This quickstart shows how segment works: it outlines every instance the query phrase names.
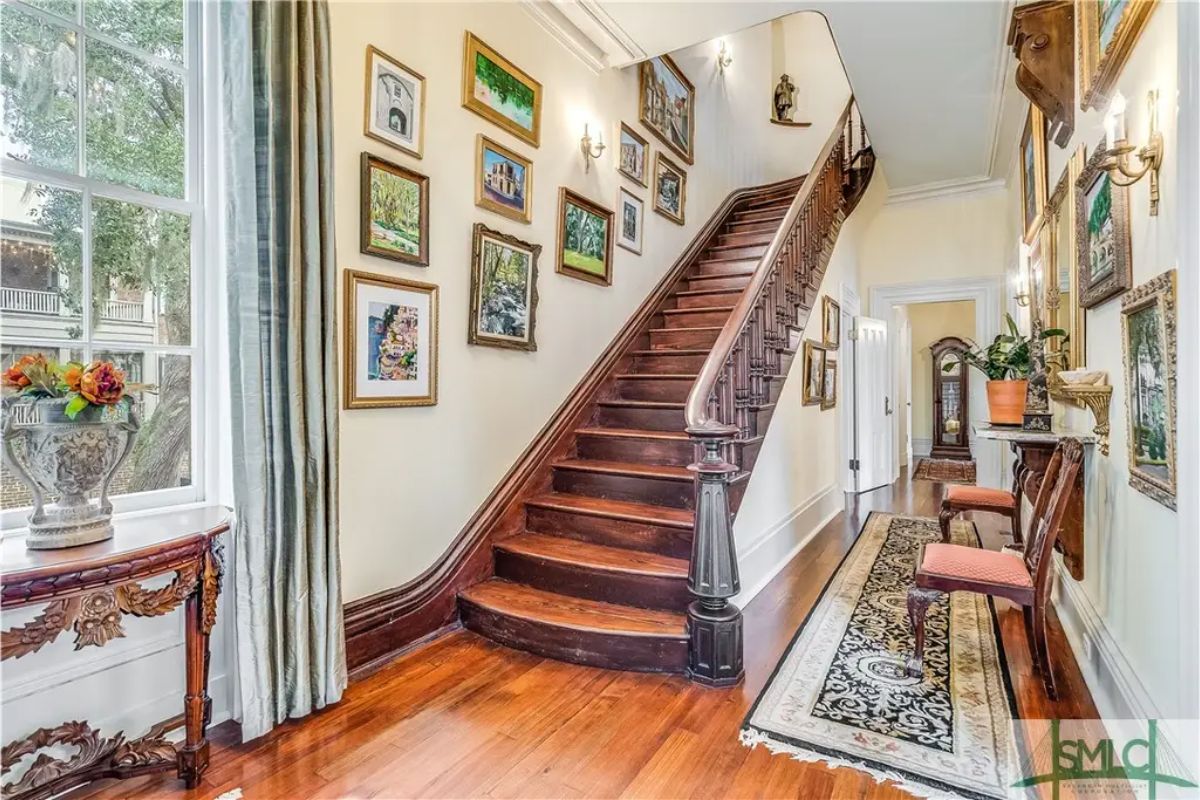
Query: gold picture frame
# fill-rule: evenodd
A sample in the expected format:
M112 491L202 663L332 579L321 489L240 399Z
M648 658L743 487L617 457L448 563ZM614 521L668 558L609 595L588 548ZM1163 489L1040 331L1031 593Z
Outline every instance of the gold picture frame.
M832 349L837 349L840 345L840 305L829 296L825 294L822 305L822 345Z
M829 358L827 353L824 367L822 391L822 398L820 406L821 410L828 410L836 407L838 398L837 386L838 362Z
M533 162L481 133L477 135L475 170L475 206L526 224L532 223L533 171ZM488 151L520 168L522 176L520 180L522 205L519 209L505 203L505 195L512 195L501 184L508 182L517 170L507 170L508 174L497 175L489 185L488 164Z
M1117 184L1102 166L1107 154L1103 138L1084 165L1075 185L1075 217L1077 262L1080 302L1085 309L1091 309L1128 290L1132 282L1131 222L1129 204L1129 187ZM1107 199L1109 226L1101 224L1098 237L1100 262L1098 269L1093 269L1092 215L1096 206L1106 203L1101 196L1107 191Z
M473 228L470 301L467 343L532 352L537 350L535 335L538 297L537 284L537 264L543 246L524 241L476 222ZM497 330L495 325L488 329L484 292L486 288L484 256L488 244L495 248L506 249L524 255L527 260L524 297L519 296L507 305L509 310L524 304L524 332Z
M535 148L539 146L542 103L542 84L522 70L468 30L465 34L462 86L462 106L492 122ZM512 106L511 110L506 113L484 99L492 94L486 88L480 89L479 70L481 58L529 92L528 103L517 100L511 104L507 99L502 105ZM525 111L527 105L530 118L528 124L523 124L514 114L523 115Z
M429 266L429 178L408 168L364 151L361 156L360 199L360 249L362 253L421 266ZM417 205L418 219L413 223L403 220L391 220L397 224L402 224L405 235L398 233L401 229L393 225L383 229L383 235L377 234L374 228L375 214L372 195L372 176L375 171L415 186L419 194ZM418 239L415 250L411 246L411 237L414 228Z
M364 104L364 134L418 159L423 158L426 102L425 77L372 45L367 45L366 54ZM395 84L412 96L411 104L417 116L414 124L404 113L403 97L392 101L387 122L382 122L373 111L381 102L378 93L381 87L374 77L381 67L389 69ZM397 123L401 126L411 125L412 135L406 139L403 130L394 130Z
M803 357L804 376L802 388L802 404L806 406L814 406L821 405L824 400L824 390L825 364L827 351L822 345L812 340L804 340Z
M649 171L648 157L650 151L648 141L625 122L621 122L619 130L617 165L618 172L635 183L643 187L648 187ZM626 157L631 153L635 156L632 160ZM635 168L640 163L640 172Z
M570 277L604 286L611 285L614 235L614 212L565 187L560 187L557 229L557 249L555 254L556 272ZM591 251L578 251L568 248L571 243L581 241L575 230L587 224L588 218L595 218L604 222L605 229L601 237L602 251L598 257ZM591 234L588 238L589 246L595 243L595 236ZM601 270L596 270L591 262L597 262ZM578 213L572 215L572 208Z
M1047 133L1045 120L1041 111L1036 105L1030 104L1022 131L1019 149L1023 235L1024 244L1032 244L1042 224L1047 198Z
M687 173L660 151L655 154L652 203L655 212L680 225L685 225ZM670 178L674 178L677 186L674 190L670 189Z
M1112 90L1149 19L1157 4L1157 0L1125 0L1121 2L1102 2L1098 0L1075 0L1076 36L1078 47L1080 106L1083 110L1107 107ZM1102 18L1103 6L1108 6L1108 14L1119 14L1114 18Z
M639 66L639 121L675 154L689 165L694 164L695 140L695 87L669 55L664 55L643 61ZM677 121L686 121L686 138L683 142L677 141L680 125L672 125L669 117L677 115L671 108L678 106L678 101L672 101L669 95L670 88L678 89L686 98L684 112L678 115ZM677 83L675 87L668 86L669 81Z
M1053 337L1046 342L1047 369L1052 377L1063 369L1080 369L1086 365L1086 313L1081 303L1077 254L1075 218L1076 209L1075 185L1085 161L1085 147L1080 144L1072 154L1048 200L1043 234L1050 278L1045 281L1045 296L1038 305L1042 309L1043 329L1063 329L1069 334L1064 348L1061 337ZM1053 395L1055 381L1050 380Z

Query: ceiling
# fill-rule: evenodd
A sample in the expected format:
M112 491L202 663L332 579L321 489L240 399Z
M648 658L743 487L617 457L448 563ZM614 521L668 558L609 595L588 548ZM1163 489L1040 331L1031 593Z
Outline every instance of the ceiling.
M712 2L684 5L678 2L630 2L626 0L559 0L552 2L530 2L526 5L571 21L596 47L597 66L619 66L716 38L796 11L818 10L828 19L894 199L978 188L1002 180L1008 171L1022 105L1013 89L1011 53L1005 42L1012 0L854 0L809 0L805 2Z

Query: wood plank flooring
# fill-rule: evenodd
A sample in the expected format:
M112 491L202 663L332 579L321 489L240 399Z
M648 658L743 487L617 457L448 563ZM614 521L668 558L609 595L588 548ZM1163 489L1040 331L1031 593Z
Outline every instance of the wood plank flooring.
M71 798L210 798L239 787L245 800L272 798L901 798L909 795L853 769L830 769L743 747L736 738L743 716L872 509L935 517L943 485L903 478L896 484L861 496L827 526L745 609L746 679L742 686L724 690L705 689L676 676L608 671L562 663L505 648L464 630L455 632L418 649L350 688L340 704L305 720L288 723L259 741L239 745L236 726L229 722L215 731L211 767L201 787L185 792L180 781L163 776L94 784L72 793ZM1060 701L1048 702L1033 671L1018 609L1003 600L997 602L1009 669L1022 717L1095 718L1096 711L1056 620L1052 617L1051 646L1057 659ZM976 518L986 547L997 548L1005 541L998 518Z

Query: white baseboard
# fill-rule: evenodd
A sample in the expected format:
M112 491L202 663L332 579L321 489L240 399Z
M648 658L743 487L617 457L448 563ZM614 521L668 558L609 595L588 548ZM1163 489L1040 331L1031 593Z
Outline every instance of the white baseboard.
M839 487L832 484L820 490L781 520L756 537L738 556L738 563L743 589L732 601L743 608L776 576L825 525L844 509L844 497Z
M913 458L922 458L929 457L932 446L932 438L914 438L911 440L912 446L912 452Z

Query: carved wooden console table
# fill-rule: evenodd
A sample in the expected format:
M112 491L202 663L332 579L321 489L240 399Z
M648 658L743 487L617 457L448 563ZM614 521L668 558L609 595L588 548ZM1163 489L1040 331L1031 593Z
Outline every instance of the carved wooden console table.
M978 439L1008 442L1017 457L1013 467L1013 492L1017 498L1018 525L1021 517L1023 496L1033 502L1036 498L1054 449L1061 438L1069 437L1079 439L1088 449L1096 443L1095 434L1070 431L1031 432L1012 427L979 425L974 428ZM1084 469L1077 473L1075 490L1068 504L1056 546L1063 556L1063 561L1071 575L1077 581L1084 578Z
M157 725L141 738L127 739L122 732L106 737L82 721L66 722L55 728L42 728L5 745L0 756L0 775L7 776L21 763L27 767L21 776L0 786L2 800L40 800L97 778L125 778L174 768L190 789L197 785L208 764L209 752L206 729L211 716L211 702L207 694L210 634L214 626L223 569L223 533L229 530L231 511L222 507L204 507L166 512L115 521L115 537L105 542L61 550L27 551L22 537L7 538L0 546L0 578L3 610L45 602L45 607L31 622L0 632L0 658L7 660L36 652L70 627L75 634L75 650L102 645L123 635L122 616L156 617L185 605L186 686L184 700L185 739L179 746L165 737L171 723ZM146 589L139 582L174 572L173 580L162 588ZM75 748L72 756L57 759L44 749Z

